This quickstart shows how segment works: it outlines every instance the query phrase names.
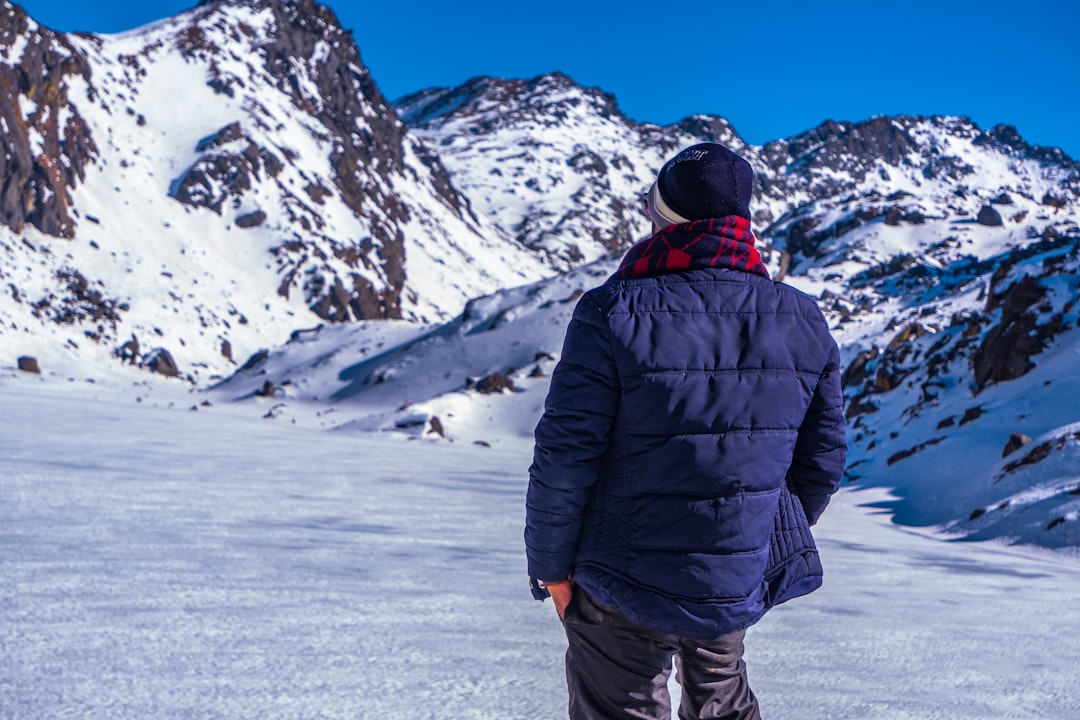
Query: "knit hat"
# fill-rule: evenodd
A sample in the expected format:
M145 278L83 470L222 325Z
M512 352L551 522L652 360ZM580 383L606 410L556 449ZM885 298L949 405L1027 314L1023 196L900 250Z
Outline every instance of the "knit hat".
M717 218L734 215L750 220L749 204L752 192L753 170L747 161L719 144L705 143L687 148L666 163L661 169L647 196L648 212L654 223L660 228L701 219Z

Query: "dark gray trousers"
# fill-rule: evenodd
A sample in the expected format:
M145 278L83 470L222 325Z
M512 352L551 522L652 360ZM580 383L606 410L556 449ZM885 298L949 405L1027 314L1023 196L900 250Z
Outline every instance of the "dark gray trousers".
M614 720L626 718L670 720L671 702L667 686L673 655L682 692L678 716L683 720L761 720L757 702L749 687L743 657L745 631L736 632L705 642L655 631L633 624L614 608L599 603L579 587L575 587L573 597L565 612L564 625L569 643L566 655L566 671L569 695L569 715L572 720Z

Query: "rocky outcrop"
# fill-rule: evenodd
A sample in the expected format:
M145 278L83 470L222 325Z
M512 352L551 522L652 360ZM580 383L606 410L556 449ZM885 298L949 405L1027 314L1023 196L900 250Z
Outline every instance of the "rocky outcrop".
M332 10L312 0L231 0L269 14L271 21L257 31L245 26L222 28L222 17L211 10L226 0L203 0L199 7L208 11L176 37L180 51L211 63L211 87L230 98L241 92L250 78L230 75L214 61L223 50L212 37L216 28L249 41L264 74L304 118L309 116L319 141L329 147L327 180L309 178L299 187L277 180L277 167L295 160L286 148L251 139L258 135L232 123L199 144L200 159L173 183L173 196L182 203L222 214L230 205L239 210L255 185L272 182L287 217L285 226L267 224L266 207L253 209L249 205L234 220L236 227L269 229L282 235L273 252L281 280L277 292L287 298L301 293L312 312L329 321L401 317L405 270L405 229L414 215L395 187L415 172L406 162L406 143L429 172L432 189L459 218L477 222L466 200L456 192L438 156L407 138L404 126L373 80L349 31L343 29ZM335 236L319 208L332 193L371 230L357 237Z
M1046 290L1035 277L1027 275L999 293L991 291L987 303L987 313L1000 308L1000 320L987 334L972 357L972 366L976 386L980 389L992 384L1021 377L1034 367L1031 357L1041 352L1047 339L1053 333L1045 325L1039 325L1039 314L1036 308L1046 295Z
M47 235L65 238L74 237L75 224L72 215L71 189L84 179L86 166L95 160L97 149L87 125L76 108L68 102L68 78L74 76L90 79L91 71L86 57L69 43L65 37L38 25L17 5L5 2L0 8L0 51L5 59L0 64L0 161L0 222L19 234L28 223Z
M372 218L372 239L380 246L376 257L386 281L386 288L376 288L361 274L330 279L316 267L308 270L308 283L325 289L324 294L312 298L312 310L326 320L401 317L401 293L405 282L403 225L409 221L410 213L394 190L392 178L404 172L403 126L362 62L352 34L342 28L332 10L311 0L299 0L288 3L266 2L275 15L274 36L265 50L266 68L300 111L311 113L326 129L333 144L330 160L334 171L334 181L345 204L360 217ZM298 65L306 70L308 77L300 79ZM312 86L318 94L308 94Z
M231 198L240 198L264 177L276 178L283 168L283 163L274 153L255 144L242 129L239 122L234 122L198 143L196 150L204 155L173 183L171 193L175 199L188 206L207 208L220 215L226 202Z

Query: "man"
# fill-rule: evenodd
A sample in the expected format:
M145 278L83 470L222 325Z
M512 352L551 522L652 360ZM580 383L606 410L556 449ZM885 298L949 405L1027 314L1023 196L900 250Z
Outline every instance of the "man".
M742 656L744 631L774 605L820 587L822 569L810 530L839 486L846 450L838 351L822 313L810 297L770 279L753 244L749 208L754 174L748 162L720 145L708 143L688 148L664 164L646 199L655 234L631 248L613 277L581 298L569 326L536 437L527 498L525 540L534 596L552 597L568 637L566 663L570 718L669 718L667 683L673 655L682 689L681 718L759 718L758 704L748 685Z

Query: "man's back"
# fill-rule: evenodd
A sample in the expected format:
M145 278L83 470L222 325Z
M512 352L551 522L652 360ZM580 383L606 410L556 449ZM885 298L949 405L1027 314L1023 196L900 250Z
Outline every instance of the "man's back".
M597 485L591 489L574 564L577 583L616 605L631 619L690 636L712 636L752 624L776 598L769 597L770 543L788 472L799 445L799 434L823 380L829 386L819 395L834 433L822 432L792 478L793 489L814 519L823 509L843 461L837 350L819 309L807 295L763 277L729 269L715 268L609 282L583 297L574 321L587 324L596 345L584 351L554 375L548 408L575 408L583 398L575 382L563 390L561 374L585 363L614 379L615 412L586 422L610 423L609 444L603 456ZM583 427L563 422L541 423L537 430L538 447L573 444ZM821 574L811 540L801 551L814 579ZM548 474L541 454L532 472L542 478ZM790 522L808 528L805 517Z

